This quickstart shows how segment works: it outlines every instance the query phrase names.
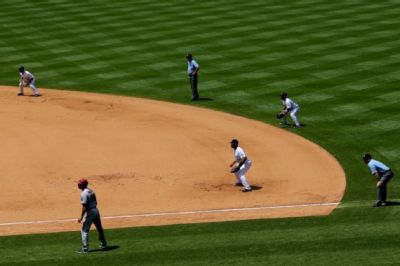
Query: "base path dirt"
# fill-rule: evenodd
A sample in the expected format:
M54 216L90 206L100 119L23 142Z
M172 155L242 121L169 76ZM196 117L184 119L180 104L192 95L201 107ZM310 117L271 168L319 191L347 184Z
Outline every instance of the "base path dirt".
M105 228L183 223L317 215L328 215L342 198L345 188L345 173L334 157L319 146L291 132L259 122L225 113L190 106L136 98L54 90L41 90L43 97L17 96L17 87L0 87L0 170L1 185L0 190L0 235L75 230L80 230L80 225L76 221L80 213L80 193L75 182L82 177L86 177L96 193ZM241 193L239 187L234 186L235 178L229 171L229 164L234 158L229 142L232 138L237 138L254 164L246 176L255 189L249 193Z

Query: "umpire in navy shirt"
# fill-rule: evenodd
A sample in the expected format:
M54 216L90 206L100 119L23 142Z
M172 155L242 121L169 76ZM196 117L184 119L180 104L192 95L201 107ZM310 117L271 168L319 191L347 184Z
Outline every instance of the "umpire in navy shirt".
M377 207L386 206L387 204L386 198L387 194L387 187L386 189L387 184L394 175L390 168L381 162L374 160L370 154L365 154L363 157L364 162L367 164L370 169L371 173L376 177L377 182L376 186L378 190L377 197L377 201L374 205L374 207Z
M192 101L199 99L199 96L197 88L198 77L197 74L200 68L199 64L194 60L192 54L188 54L187 56L188 66L188 74L189 82L191 87L192 97Z

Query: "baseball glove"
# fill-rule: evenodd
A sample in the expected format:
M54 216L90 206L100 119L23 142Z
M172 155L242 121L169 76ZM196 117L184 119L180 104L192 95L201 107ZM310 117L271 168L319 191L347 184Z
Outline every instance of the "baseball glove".
M233 173L237 172L237 170L238 172L240 168L238 163L235 163L231 168L230 172Z
M280 119L284 117L286 115L282 112L278 114L277 114L276 118L277 116L277 119Z

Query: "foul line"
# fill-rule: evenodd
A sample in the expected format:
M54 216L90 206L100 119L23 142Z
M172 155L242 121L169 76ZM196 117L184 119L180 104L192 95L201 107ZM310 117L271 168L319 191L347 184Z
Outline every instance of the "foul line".
M318 203L304 204L292 205L270 206L253 207L237 208L218 209L206 210L197 210L191 211L171 212L153 213L139 214L128 215L112 216L105 216L101 218L104 220L122 219L131 218L145 217L168 216L184 215L197 214L215 213L228 212L254 211L260 210L275 209L294 208L309 207L313 207L330 206L339 205L339 202L334 202L330 203ZM41 224L61 223L70 222L76 222L78 219L64 219L48 220L36 221L16 222L0 223L0 226L20 225Z

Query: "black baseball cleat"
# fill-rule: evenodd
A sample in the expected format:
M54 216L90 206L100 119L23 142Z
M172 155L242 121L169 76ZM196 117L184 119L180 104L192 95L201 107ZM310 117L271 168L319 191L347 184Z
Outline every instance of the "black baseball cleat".
M24 93L18 93L17 96L24 96Z
M240 191L245 192L250 192L253 190L250 188L244 188Z
M80 254L85 254L89 252L88 248L83 247L78 250L76 252Z
M40 97L42 95L38 94L35 94L34 97Z
M379 201L375 203L374 202L373 207L383 207L387 206L387 202L383 202Z
M100 249L107 249L107 244L103 243L100 243L99 246Z

